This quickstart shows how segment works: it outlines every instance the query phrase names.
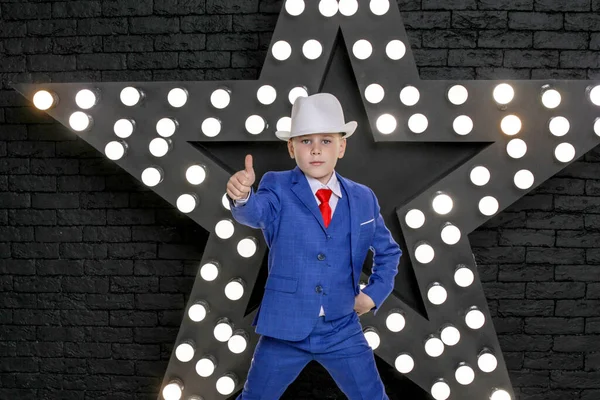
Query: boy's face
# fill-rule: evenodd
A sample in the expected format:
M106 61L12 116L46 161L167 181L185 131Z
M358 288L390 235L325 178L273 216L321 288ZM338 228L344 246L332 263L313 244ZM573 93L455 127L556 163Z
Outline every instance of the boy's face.
M328 182L339 158L343 158L346 147L346 139L342 137L342 133L324 134L319 133L295 137L288 140L288 150L291 157L295 159L299 168L307 175L317 179L324 184Z

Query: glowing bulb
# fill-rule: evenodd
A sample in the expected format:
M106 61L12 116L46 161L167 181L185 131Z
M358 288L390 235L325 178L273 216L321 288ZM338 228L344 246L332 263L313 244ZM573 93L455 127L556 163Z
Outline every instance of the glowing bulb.
M408 226L414 229L418 229L418 228L422 227L425 221L425 217L424 213L420 210L416 209L411 209L413 210L408 211L405 217L405 221Z
M372 349L375 350L379 347L380 343L380 338L376 331L372 329L366 329L364 333L365 338Z
M370 3L370 9L373 14L379 16L384 15L388 11L390 7L389 0L371 0Z
M292 89L291 89L288 95L288 99L291 105L292 104L293 105L297 98L300 97L307 97L308 95L307 89L304 87L296 87Z
M291 118L289 117L283 117L278 120L278 121L276 125L276 129L279 131L283 131L290 132L291 130Z
M275 101L276 97L276 89L269 85L263 85L258 89L257 94L257 98L260 103L265 105L269 105L273 103Z
M249 133L254 135L259 134L265 129L266 125L265 120L261 117L257 115L251 115L246 119L245 126L246 129Z
M216 339L221 342L225 342L229 340L232 335L232 328L230 324L225 321L220 321L215 327L213 332Z
M351 16L355 14L357 12L358 8L358 2L355 0L339 0L339 10L342 15L347 16Z
M400 332L405 326L405 319L403 315L401 313L397 312L391 312L386 319L386 325L389 330L393 332Z
M130 107L138 104L142 97L141 92L137 89L133 87L125 87L120 93L120 99L123 104Z
M117 136L121 138L125 138L130 137L134 130L134 123L132 120L124 119L118 119L120 120L116 121L113 127L114 132Z
M461 264L456 270L454 274L454 279L456 284L461 287L468 287L473 283L474 279L474 273L467 267Z
M575 156L575 148L571 144L567 143L561 143L555 147L555 156L557 160L564 163L569 162L573 160Z
M216 383L216 388L219 393L223 395L228 395L232 393L235 388L236 383L235 382L232 378L232 377L227 375L218 379Z
M111 160L118 160L122 158L125 153L126 148L124 144L118 141L110 141L105 147L105 153L107 157Z
M441 193L435 196L432 202L432 206L435 212L441 215L446 215L451 211L453 207L453 203L452 199L449 195Z
M215 118L211 117L209 117L204 120L201 125L201 129L204 135L209 137L213 137L217 136L220 132L221 128L221 124L219 120Z
M509 156L515 159L522 158L526 154L527 150L527 146L525 142L521 139L516 138L510 140L507 145L507 152Z
M288 59L291 55L292 51L292 49L289 43L285 41L281 40L273 44L272 49L272 53L275 58L280 61L284 61Z
M448 91L447 95L448 99L452 104L457 105L461 105L465 103L468 98L468 91L464 86L460 85L453 85Z
M496 357L492 353L488 351L484 351L479 355L478 360L478 366L482 372L489 373L495 370L498 364Z
M162 172L158 169L154 167L148 167L142 172L141 177L142 181L146 186L150 187L154 187L162 181Z
M414 133L419 134L423 132L427 129L428 124L428 120L426 116L422 114L418 113L411 116L408 121L408 126L410 130Z
M479 200L478 208L483 215L489 216L493 215L497 212L499 208L499 204L496 198L492 196L486 196Z
M83 112L79 111L75 111L77 112L72 113L69 119L69 124L72 129L79 132L87 130L91 124L91 117Z
M251 238L246 238L239 241L237 247L238 254L243 257L247 258L251 257L256 253L257 247L256 241Z
M502 119L501 124L501 130L506 134L512 136L521 131L522 125L520 118L514 115L508 115Z
M177 382L173 381L165 386L163 389L162 394L165 400L177 400L181 399L182 393L182 389L181 385Z
M176 203L177 207L180 211L184 213L188 213L192 211L196 208L197 204L197 202L195 196L188 194L181 194L177 199Z
M473 309L472 309L468 312L467 313L465 317L465 321L468 327L472 329L477 329L481 328L484 324L485 320L485 317L483 313L479 310L475 308Z
M508 104L513 100L514 96L514 89L509 84L503 83L496 86L493 92L493 97L496 102L502 105Z
M202 377L208 377L212 375L216 367L213 361L209 358L204 358L200 359L196 364L195 368L198 375Z
M204 280L209 281L214 281L217 277L219 273L217 265L213 263L210 262L203 265L200 270L201 276Z
M214 91L213 91L210 98L211 103L214 107L218 109L222 109L228 106L231 100L229 91L228 91L224 89L218 89Z
M396 358L395 363L395 368L401 373L406 374L412 371L414 367L414 359L408 354L401 354Z
M567 134L570 128L570 123L565 117L559 116L558 117L554 117L550 120L549 125L549 130L553 135L558 137L563 136Z
M206 171L203 166L199 165L193 165L188 167L186 171L186 178L189 183L193 185L198 185L205 181L206 175Z
M597 136L600 136L600 118L598 118L595 120L594 127L594 131Z
M446 301L447 297L447 292L444 287L438 283L434 283L429 289L427 293L428 300L435 305L441 305Z
M177 128L177 126L176 121L170 118L162 118L157 122L156 126L156 130L159 135L163 137L168 137L172 136L175 132Z
M442 329L440 336L441 336L441 339L445 345L452 346L456 345L459 342L460 338L460 333L456 327L452 326L449 325Z
M188 311L188 316L192 321L197 322L204 320L207 314L207 309L205 305L201 303L198 303L191 306Z
M450 388L446 382L442 381L438 381L432 386L431 391L432 397L436 400L447 400L450 395Z
M397 124L395 117L390 114L383 114L379 116L376 122L376 126L380 133L385 134L389 134L393 132L396 128Z
M420 97L420 93L418 89L416 87L412 86L406 86L401 90L400 95L400 99L403 104L407 106L412 106L414 105L419 101Z
M457 381L458 382L462 385L467 385L473 382L475 375L473 369L469 366L465 364L458 367L455 372L455 377Z
M338 9L338 4L336 0L320 0L319 5L319 10L322 15L326 17L331 17L335 15L337 13Z
M171 106L176 108L180 108L186 104L188 98L188 94L186 90L181 88L175 88L171 90L170 90L168 94L168 101Z
M190 361L193 357L195 352L194 346L190 343L182 343L176 347L175 354L177 359L182 362L186 362Z
M364 60L371 56L372 52L372 46L370 42L364 39L359 39L361 40L356 41L353 46L353 53L355 57L361 60Z
M441 355L443 353L444 349L444 345L442 341L438 338L434 337L431 337L426 341L425 346L425 350L428 355L432 357L437 357Z
M542 101L543 105L547 108L552 109L556 108L561 102L561 96L559 92L557 90L553 89L548 89L550 90L545 90L542 95Z
M285 3L285 8L288 13L293 16L297 16L301 14L304 10L305 8L305 4L303 0L287 0Z
M473 122L471 118L465 115L461 115L454 119L453 124L453 128L455 132L459 135L463 136L468 134L472 131L473 127Z
M425 264L426 264L432 261L434 257L434 251L432 247L428 244L421 244L415 248L415 257L420 263Z
M384 96L384 90L382 86L378 84L369 84L365 90L365 96L366 100L373 104L377 104L377 103L381 102Z
M529 170L523 169L517 172L514 176L514 180L515 186L516 186L520 189L525 190L531 188L534 182L534 176Z
M40 110L48 110L56 104L56 100L55 95L45 90L40 90L34 94L33 99L34 106Z
M233 280L226 285L224 290L225 292L226 297L231 300L236 301L240 299L243 296L244 292L244 288L243 284L239 281L237 280Z
M459 228L454 225L450 224L447 224L441 231L441 237L443 242L449 245L453 245L457 243L460 239L461 235Z
M149 146L149 150L152 155L156 157L163 157L168 151L170 146L169 143L165 139L161 138L155 138L150 142Z
M97 98L96 94L92 91L88 89L83 89L77 93L75 100L78 107L85 109L89 109L97 104Z
M490 397L490 400L511 400L511 397L509 393L504 390L500 389L498 389L494 391Z
M306 58L310 60L314 60L320 57L322 53L322 46L320 42L316 40L312 39L307 41L303 44L302 50L303 54Z
M232 235L233 237L234 229L233 223L229 220L222 220L217 223L215 227L215 231L218 237L222 239L229 239Z
M229 350L233 353L238 354L242 353L247 347L247 341L243 334L235 334L230 338L228 342L228 346Z
M477 186L484 186L489 182L490 178L490 174L489 170L485 167L481 166L476 166L471 170L470 174L470 178L471 182Z
M589 93L589 96L592 103L597 106L600 106L600 85L599 85L592 88Z
M391 40L386 46L386 54L390 59L394 60L398 60L402 58L405 54L406 52L406 47L402 41L398 40Z

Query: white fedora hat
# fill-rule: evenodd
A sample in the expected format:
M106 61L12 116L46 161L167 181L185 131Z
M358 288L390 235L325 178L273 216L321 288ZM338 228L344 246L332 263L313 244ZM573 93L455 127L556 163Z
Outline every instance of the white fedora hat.
M286 141L293 137L311 134L322 133L335 133L340 132L344 133L343 138L348 138L353 134L357 127L357 121L344 122L344 118L342 106L336 97L329 93L320 93L305 97L298 97L294 103L292 108L291 119L291 131L276 131L276 136L280 139Z

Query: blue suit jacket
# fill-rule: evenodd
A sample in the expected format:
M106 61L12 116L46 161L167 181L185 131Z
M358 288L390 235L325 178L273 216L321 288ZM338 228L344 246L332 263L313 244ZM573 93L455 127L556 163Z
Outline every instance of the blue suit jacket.
M230 198L232 216L239 223L262 230L269 249L268 264L269 272L261 305L253 322L257 333L287 340L301 340L309 334L319 314L320 298L315 292L315 275L310 273L319 269L318 247L327 233L318 206L307 179L297 165L293 170L264 173L255 194L252 188L247 203L235 207ZM336 252L351 251L352 268L355 294L359 294L359 279L368 250L372 249L374 255L372 271L368 284L362 291L373 298L375 314L383 302L392 291L401 251L384 223L376 196L370 188L345 178L335 172L348 197L351 220L351 248L327 249L327 256L335 259Z

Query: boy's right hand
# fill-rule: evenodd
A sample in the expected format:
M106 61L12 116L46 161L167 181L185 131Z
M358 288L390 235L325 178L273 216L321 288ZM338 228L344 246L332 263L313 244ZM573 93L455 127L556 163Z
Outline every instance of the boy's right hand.
M234 200L243 200L247 198L255 179L255 175L252 163L252 155L248 154L245 159L245 169L237 172L233 175L232 175L227 184L227 194Z

